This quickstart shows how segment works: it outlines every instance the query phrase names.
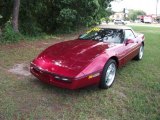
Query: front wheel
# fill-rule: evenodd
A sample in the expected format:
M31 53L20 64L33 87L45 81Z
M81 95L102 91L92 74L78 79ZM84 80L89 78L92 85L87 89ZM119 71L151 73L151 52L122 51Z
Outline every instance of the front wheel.
M114 82L116 73L117 67L116 61L112 59L110 59L106 64L102 73L102 75L100 83L100 88L105 89L109 88L110 87L111 87Z
M139 49L139 52L135 58L135 60L141 60L143 58L144 50L144 46L143 43Z

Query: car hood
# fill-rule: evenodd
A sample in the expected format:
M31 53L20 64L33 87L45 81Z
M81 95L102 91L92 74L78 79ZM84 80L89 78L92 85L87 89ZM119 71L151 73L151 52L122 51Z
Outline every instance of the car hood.
M94 58L101 54L107 49L109 48L109 45L107 43L99 42L91 40L69 40L71 41L67 41L56 44L51 46L45 50L39 55L37 59L34 60L34 63L38 64L37 65L42 67L42 68L55 73L63 74L63 75L71 71L72 71L71 75L76 75L81 71L90 63L91 63Z

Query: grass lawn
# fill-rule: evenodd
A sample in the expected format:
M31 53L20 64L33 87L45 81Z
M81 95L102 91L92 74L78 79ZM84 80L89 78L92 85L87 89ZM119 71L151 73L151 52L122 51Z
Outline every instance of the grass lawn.
M160 120L160 28L146 27L133 27L134 30L145 34L145 52L144 59L138 62L133 60L125 66L118 70L115 83L111 89L105 90L101 90L96 86L89 87L73 91L59 88L41 83L39 80L32 76L26 76L16 75L8 71L15 65L24 63L27 64L44 49L53 43L61 41L65 38L66 39L73 39L76 35L59 36L59 37L53 39L36 41L24 41L16 44L8 45L1 45L0 48L0 120L22 120L26 119L31 120L46 120L50 119L54 120L58 119L71 120L83 120L87 119L92 120Z

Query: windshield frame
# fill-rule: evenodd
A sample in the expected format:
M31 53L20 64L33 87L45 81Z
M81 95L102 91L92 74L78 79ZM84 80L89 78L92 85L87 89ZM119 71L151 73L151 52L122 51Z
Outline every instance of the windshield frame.
M116 43L122 44L124 40L124 30L122 29L108 28L95 28L93 29L92 29L83 34L81 34L78 38L78 39L83 40L92 40L100 42ZM108 40L110 36L110 40L112 35L112 37L112 39L113 40L115 39L117 38L114 38L113 37L119 37L119 38L116 39L118 39L120 39L120 40L119 42L113 41L110 41ZM89 35L91 36L85 37L89 34L92 33L93 31L94 35L95 36ZM106 35L104 36L100 36L101 34L100 32L104 32L103 35ZM94 38L98 36L98 34L101 38ZM106 40L103 39L106 37ZM113 33L108 33L111 32ZM97 35L95 35L96 33Z

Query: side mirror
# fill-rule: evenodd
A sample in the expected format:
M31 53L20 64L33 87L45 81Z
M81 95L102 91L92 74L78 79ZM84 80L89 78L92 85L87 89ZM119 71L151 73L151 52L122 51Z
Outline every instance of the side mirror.
M130 39L128 39L125 41L125 45L127 45L131 43L134 43L134 41Z
M77 37L79 38L82 37L83 34L81 34Z

